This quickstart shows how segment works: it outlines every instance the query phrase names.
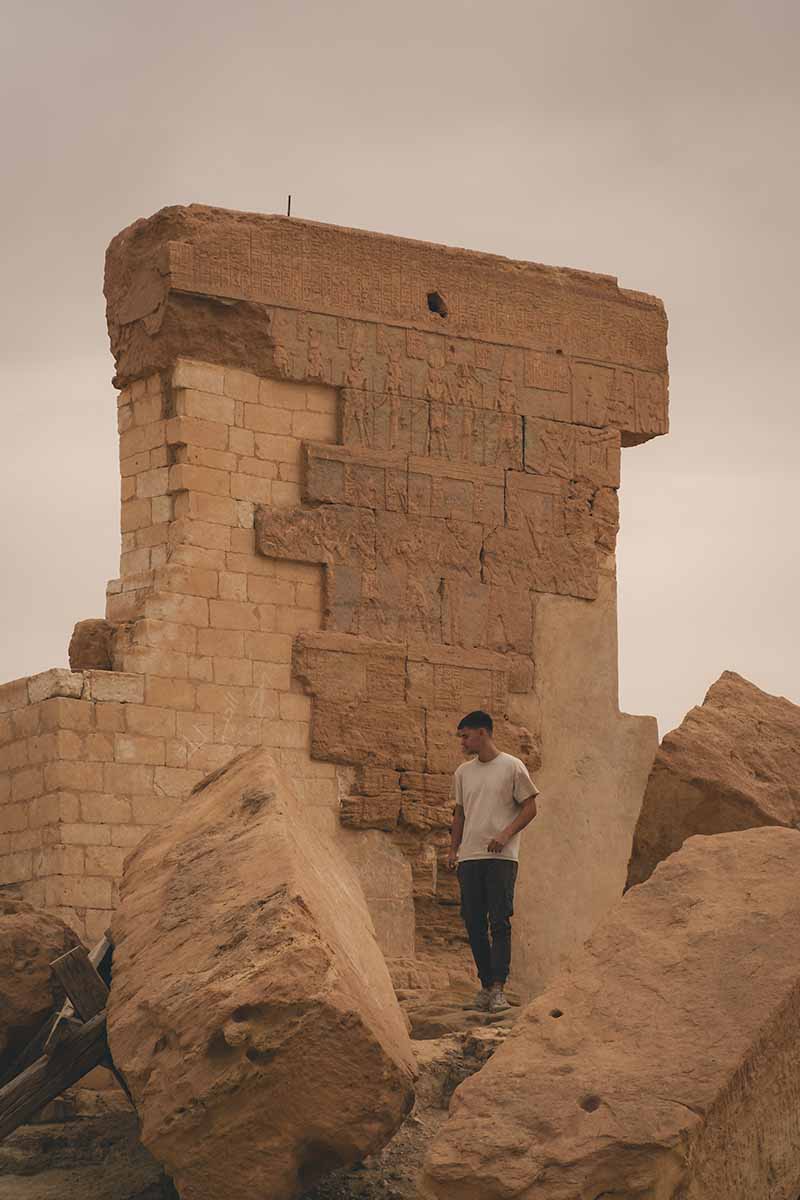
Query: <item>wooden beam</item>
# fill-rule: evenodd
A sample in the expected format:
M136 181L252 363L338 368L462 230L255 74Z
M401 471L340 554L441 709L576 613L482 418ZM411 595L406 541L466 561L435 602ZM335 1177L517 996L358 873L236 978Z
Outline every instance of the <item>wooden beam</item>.
M82 945L78 945L51 963L51 969L58 979L72 1004L75 1012L81 1020L87 1021L107 1006L108 988L90 961L88 953Z
M49 1029L45 1033L39 1050L45 1053L50 1053L52 1048L61 1040L61 1034L60 1027L63 1022L68 1021L75 1015L75 1009L69 995L59 1013L51 1020ZM112 944L109 929L103 936L88 955L89 962L94 969L98 969L103 963L112 948Z
M50 1014L35 1035L0 1077L0 1087L14 1079L41 1056L51 1034L57 1039L59 1035L55 1028L64 1020L73 1015L72 1001L67 1000L59 1012ZM94 968L101 968L112 947L110 931L107 931L95 945L89 955L89 960Z
M106 1034L106 1016L104 1010L68 1034L51 1055L42 1057L0 1089L0 1139L4 1138L20 1125L25 1123L45 1105L103 1061L108 1052Z

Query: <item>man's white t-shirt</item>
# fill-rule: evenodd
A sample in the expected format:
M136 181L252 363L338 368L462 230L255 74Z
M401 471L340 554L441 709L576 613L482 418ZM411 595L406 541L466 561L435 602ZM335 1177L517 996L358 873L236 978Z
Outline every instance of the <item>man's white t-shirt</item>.
M501 751L495 758L487 762L481 762L477 757L460 765L454 773L453 794L455 802L463 807L465 820L462 840L458 853L459 861L503 858L518 861L521 832L514 835L498 854L488 851L488 843L515 819L523 802L539 793L522 760Z

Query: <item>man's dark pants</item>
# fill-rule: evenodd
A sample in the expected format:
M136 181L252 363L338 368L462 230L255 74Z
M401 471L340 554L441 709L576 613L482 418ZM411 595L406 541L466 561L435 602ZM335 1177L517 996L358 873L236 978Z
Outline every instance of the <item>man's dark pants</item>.
M468 860L459 864L458 873L461 895L461 911L479 978L483 987L488 989L495 983L504 984L508 976L511 958L511 921L518 864L514 860L499 858Z

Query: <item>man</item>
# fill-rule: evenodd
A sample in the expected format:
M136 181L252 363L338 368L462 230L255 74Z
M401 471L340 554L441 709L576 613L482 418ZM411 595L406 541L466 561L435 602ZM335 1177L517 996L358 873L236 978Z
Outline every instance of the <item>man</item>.
M511 961L511 921L521 831L535 818L537 790L522 760L498 750L493 740L493 721L489 714L479 709L464 716L457 727L463 753L470 758L455 771L453 788L455 807L448 864L450 870L458 866L462 914L481 986L474 1005L478 1010L499 1013L509 1007L503 993Z

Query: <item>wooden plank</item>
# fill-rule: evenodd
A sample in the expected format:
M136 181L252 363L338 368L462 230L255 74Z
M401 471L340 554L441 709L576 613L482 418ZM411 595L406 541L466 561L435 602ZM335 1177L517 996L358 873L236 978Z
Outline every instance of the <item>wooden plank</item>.
M0 1088L9 1082L26 1069L40 1057L51 1035L59 1036L55 1031L60 1022L72 1016L74 1011L71 1003L68 999L58 1013L51 1013L28 1044L23 1049L7 1070L0 1075ZM112 947L112 943L109 929L95 945L89 955L89 959L93 967L100 969Z
M43 1052L48 1054L52 1047L61 1040L60 1027L61 1023L69 1020L74 1016L75 1010L71 1000L67 998L61 1010L51 1022L39 1049ZM108 929L89 954L89 961L94 969L99 969L112 949L110 931Z
M87 952L82 945L78 945L51 963L51 969L59 980L77 1015L85 1022L107 1007L108 988L91 963Z
M108 1052L106 1034L106 1016L103 1010L64 1038L52 1055L41 1057L21 1074L0 1089L0 1139L4 1138L20 1125L29 1120L46 1104L102 1062Z

